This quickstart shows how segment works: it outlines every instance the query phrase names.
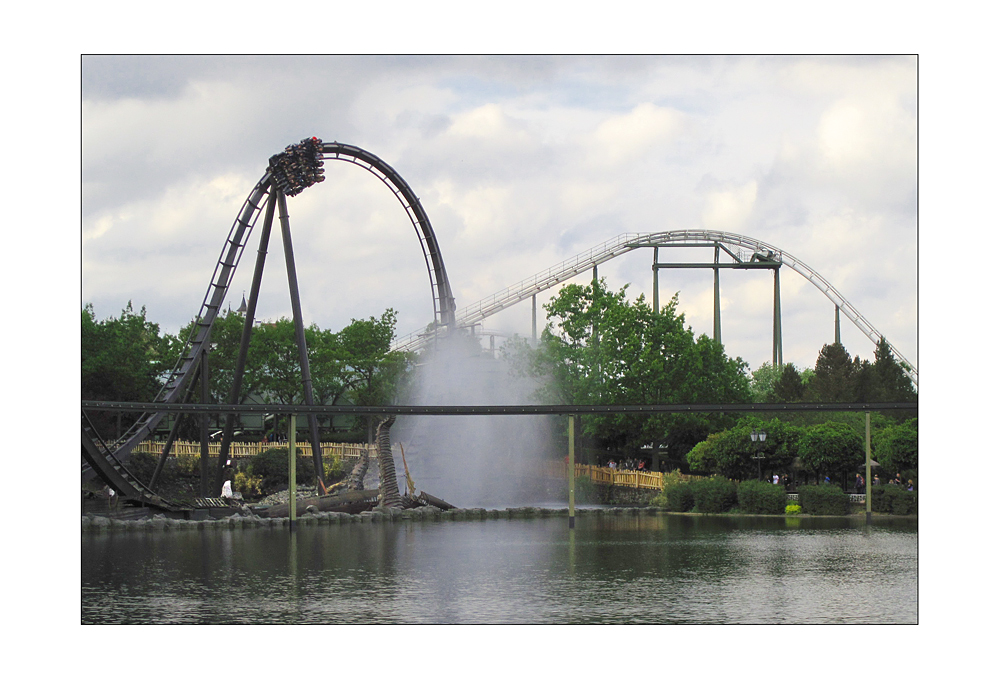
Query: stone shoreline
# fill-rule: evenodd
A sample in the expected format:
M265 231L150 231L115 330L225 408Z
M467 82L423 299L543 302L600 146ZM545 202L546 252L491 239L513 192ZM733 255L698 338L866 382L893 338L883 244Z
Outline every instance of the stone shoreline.
M433 507L422 507L413 509L380 508L355 514L336 512L308 512L296 519L297 525L368 523L380 523L404 521L462 521L557 517L569 517L568 507L558 509L527 507L488 510L482 508L443 510ZM209 530L257 528L288 528L289 518L264 518L245 511L220 519L190 520L168 518L160 514L141 519L118 519L95 515L83 515L82 520L83 532L125 531ZM656 515L761 517L776 518L784 515L677 513L650 506L646 507L616 507L575 509L575 515ZM794 518L842 518L854 516L825 517L799 514ZM894 518L918 518L913 516L876 515Z

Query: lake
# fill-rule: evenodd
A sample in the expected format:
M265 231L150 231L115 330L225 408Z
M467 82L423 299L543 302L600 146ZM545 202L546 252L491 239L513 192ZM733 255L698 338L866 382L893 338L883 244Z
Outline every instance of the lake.
M569 531L566 517L427 522L363 523L300 526L295 534L279 528L83 533L82 538L82 623L87 624L207 623L212 624L363 623L565 624L774 623L917 623L917 522L878 516L873 526L865 526L863 518L702 516L590 513L577 517L575 530Z

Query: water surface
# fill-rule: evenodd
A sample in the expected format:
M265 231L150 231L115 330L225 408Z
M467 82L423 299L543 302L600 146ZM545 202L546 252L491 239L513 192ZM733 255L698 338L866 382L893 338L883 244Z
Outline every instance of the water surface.
M507 520L301 526L295 536L282 529L86 533L82 537L82 622L87 623L450 623L917 623L917 530L913 521L887 521L868 528L855 518L720 517L612 515L578 516L576 531L568 531L566 517Z

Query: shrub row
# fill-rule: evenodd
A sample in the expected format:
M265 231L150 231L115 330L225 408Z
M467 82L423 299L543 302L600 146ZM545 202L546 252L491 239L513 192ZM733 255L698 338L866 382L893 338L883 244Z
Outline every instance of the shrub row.
M799 486L798 491L800 504L804 513L816 515L846 515L849 511L849 495L843 492L838 486L830 484Z
M738 503L741 511L750 514L784 514L787 503L787 494L783 485L750 480L739 483L738 492Z
M898 485L881 485L872 487L872 512L889 513L897 515L915 514L917 510L917 491L908 491Z
M743 514L785 514L788 503L787 495L783 486L760 481L745 481L738 484L721 477L712 477L694 481L677 483L667 486L652 504L674 512L687 512L693 510L706 513L724 513L737 506ZM845 515L849 513L849 496L835 485L825 484L816 486L800 486L799 491L799 502L795 511L816 515ZM914 512L916 505L916 492L908 492L893 486L884 486L876 492L880 500L877 504L873 494L873 510L886 513L905 514Z

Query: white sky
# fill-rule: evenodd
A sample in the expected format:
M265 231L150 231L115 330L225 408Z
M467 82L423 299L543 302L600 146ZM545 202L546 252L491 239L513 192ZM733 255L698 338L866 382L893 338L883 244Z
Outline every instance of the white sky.
M82 298L103 318L118 313L130 299L168 332L175 332L196 313L233 220L272 154L309 135L361 146L391 164L417 193L435 229L459 309L621 233L708 228L759 238L797 257L824 276L910 361L917 361L916 57L349 57L84 57L82 66ZM419 329L432 319L431 295L417 239L401 206L376 178L344 162L327 162L327 181L288 201L305 321L334 329L392 307L399 311L399 335ZM756 367L771 357L771 275L765 272L722 271L723 340L728 351ZM784 361L811 367L822 344L834 341L834 307L817 289L786 267L782 273ZM712 333L712 273L699 271L661 271L661 301L679 291L681 309L696 333ZM291 315L278 232L271 241L258 317ZM643 250L600 267L609 284L650 296L652 252ZM530 302L488 319L487 329L530 335ZM258 239L254 233L227 300L235 308L249 286ZM843 317L842 338L850 354L871 358L874 346Z

